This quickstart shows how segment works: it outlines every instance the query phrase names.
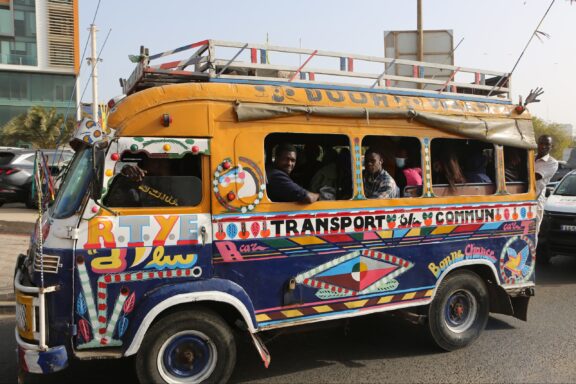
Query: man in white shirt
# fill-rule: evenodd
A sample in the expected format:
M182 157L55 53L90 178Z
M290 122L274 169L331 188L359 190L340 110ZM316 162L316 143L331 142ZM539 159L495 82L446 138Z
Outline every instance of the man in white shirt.
M558 169L558 162L549 153L553 145L552 137L548 135L541 135L538 140L538 150L534 166L535 170L536 186L536 191L538 203L537 209L538 213L537 217L536 236L537 238L543 215L544 204L546 200L545 189L546 191L546 186Z

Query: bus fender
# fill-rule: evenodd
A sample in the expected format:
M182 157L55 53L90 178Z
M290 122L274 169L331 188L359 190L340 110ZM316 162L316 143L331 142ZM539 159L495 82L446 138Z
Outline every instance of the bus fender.
M242 287L232 281L214 278L206 280L166 285L153 290L143 297L134 313L133 322L134 326L130 327L127 331L125 342L128 346L124 353L125 357L137 353L140 346L148 329L154 321L161 313L170 308L182 304L200 302L216 302L228 304L235 308L242 317L250 333L255 334L257 326L253 305L249 297Z

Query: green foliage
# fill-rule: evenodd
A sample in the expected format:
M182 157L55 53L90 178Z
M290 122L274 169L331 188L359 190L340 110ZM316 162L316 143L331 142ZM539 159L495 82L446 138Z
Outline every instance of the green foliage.
M74 131L76 124L75 119L71 116L64 124L64 116L56 112L55 108L46 109L39 106L33 106L26 113L15 117L5 124L0 135L0 144L9 146L18 144L23 142L31 144L35 148L40 148L44 149L55 148L60 144L68 143Z
M537 117L532 118L536 141L541 135L545 134L550 135L553 139L553 146L551 152L552 156L557 159L562 159L564 150L565 149L573 146L573 141L571 136L562 128L561 124L551 122L547 122Z

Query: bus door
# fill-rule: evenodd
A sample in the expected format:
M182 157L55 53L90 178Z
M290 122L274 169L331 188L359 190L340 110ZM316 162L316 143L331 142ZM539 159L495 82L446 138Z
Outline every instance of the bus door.
M103 185L102 196L99 203L89 200L79 227L76 257L74 319L77 330L75 345L79 350L123 345L123 338L134 321L133 312L138 303L146 298L147 293L180 284L211 277L212 271L211 241L212 237L209 188L209 139L122 137L110 142L103 166Z

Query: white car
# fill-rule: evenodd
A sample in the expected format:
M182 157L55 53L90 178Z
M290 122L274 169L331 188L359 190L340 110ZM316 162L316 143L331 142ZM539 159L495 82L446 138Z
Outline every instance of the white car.
M576 255L576 171L572 171L565 176L558 184L548 198L544 207L544 215L539 234L538 247L538 255L537 260L541 263L545 263L549 262L550 258L558 254L569 255Z

